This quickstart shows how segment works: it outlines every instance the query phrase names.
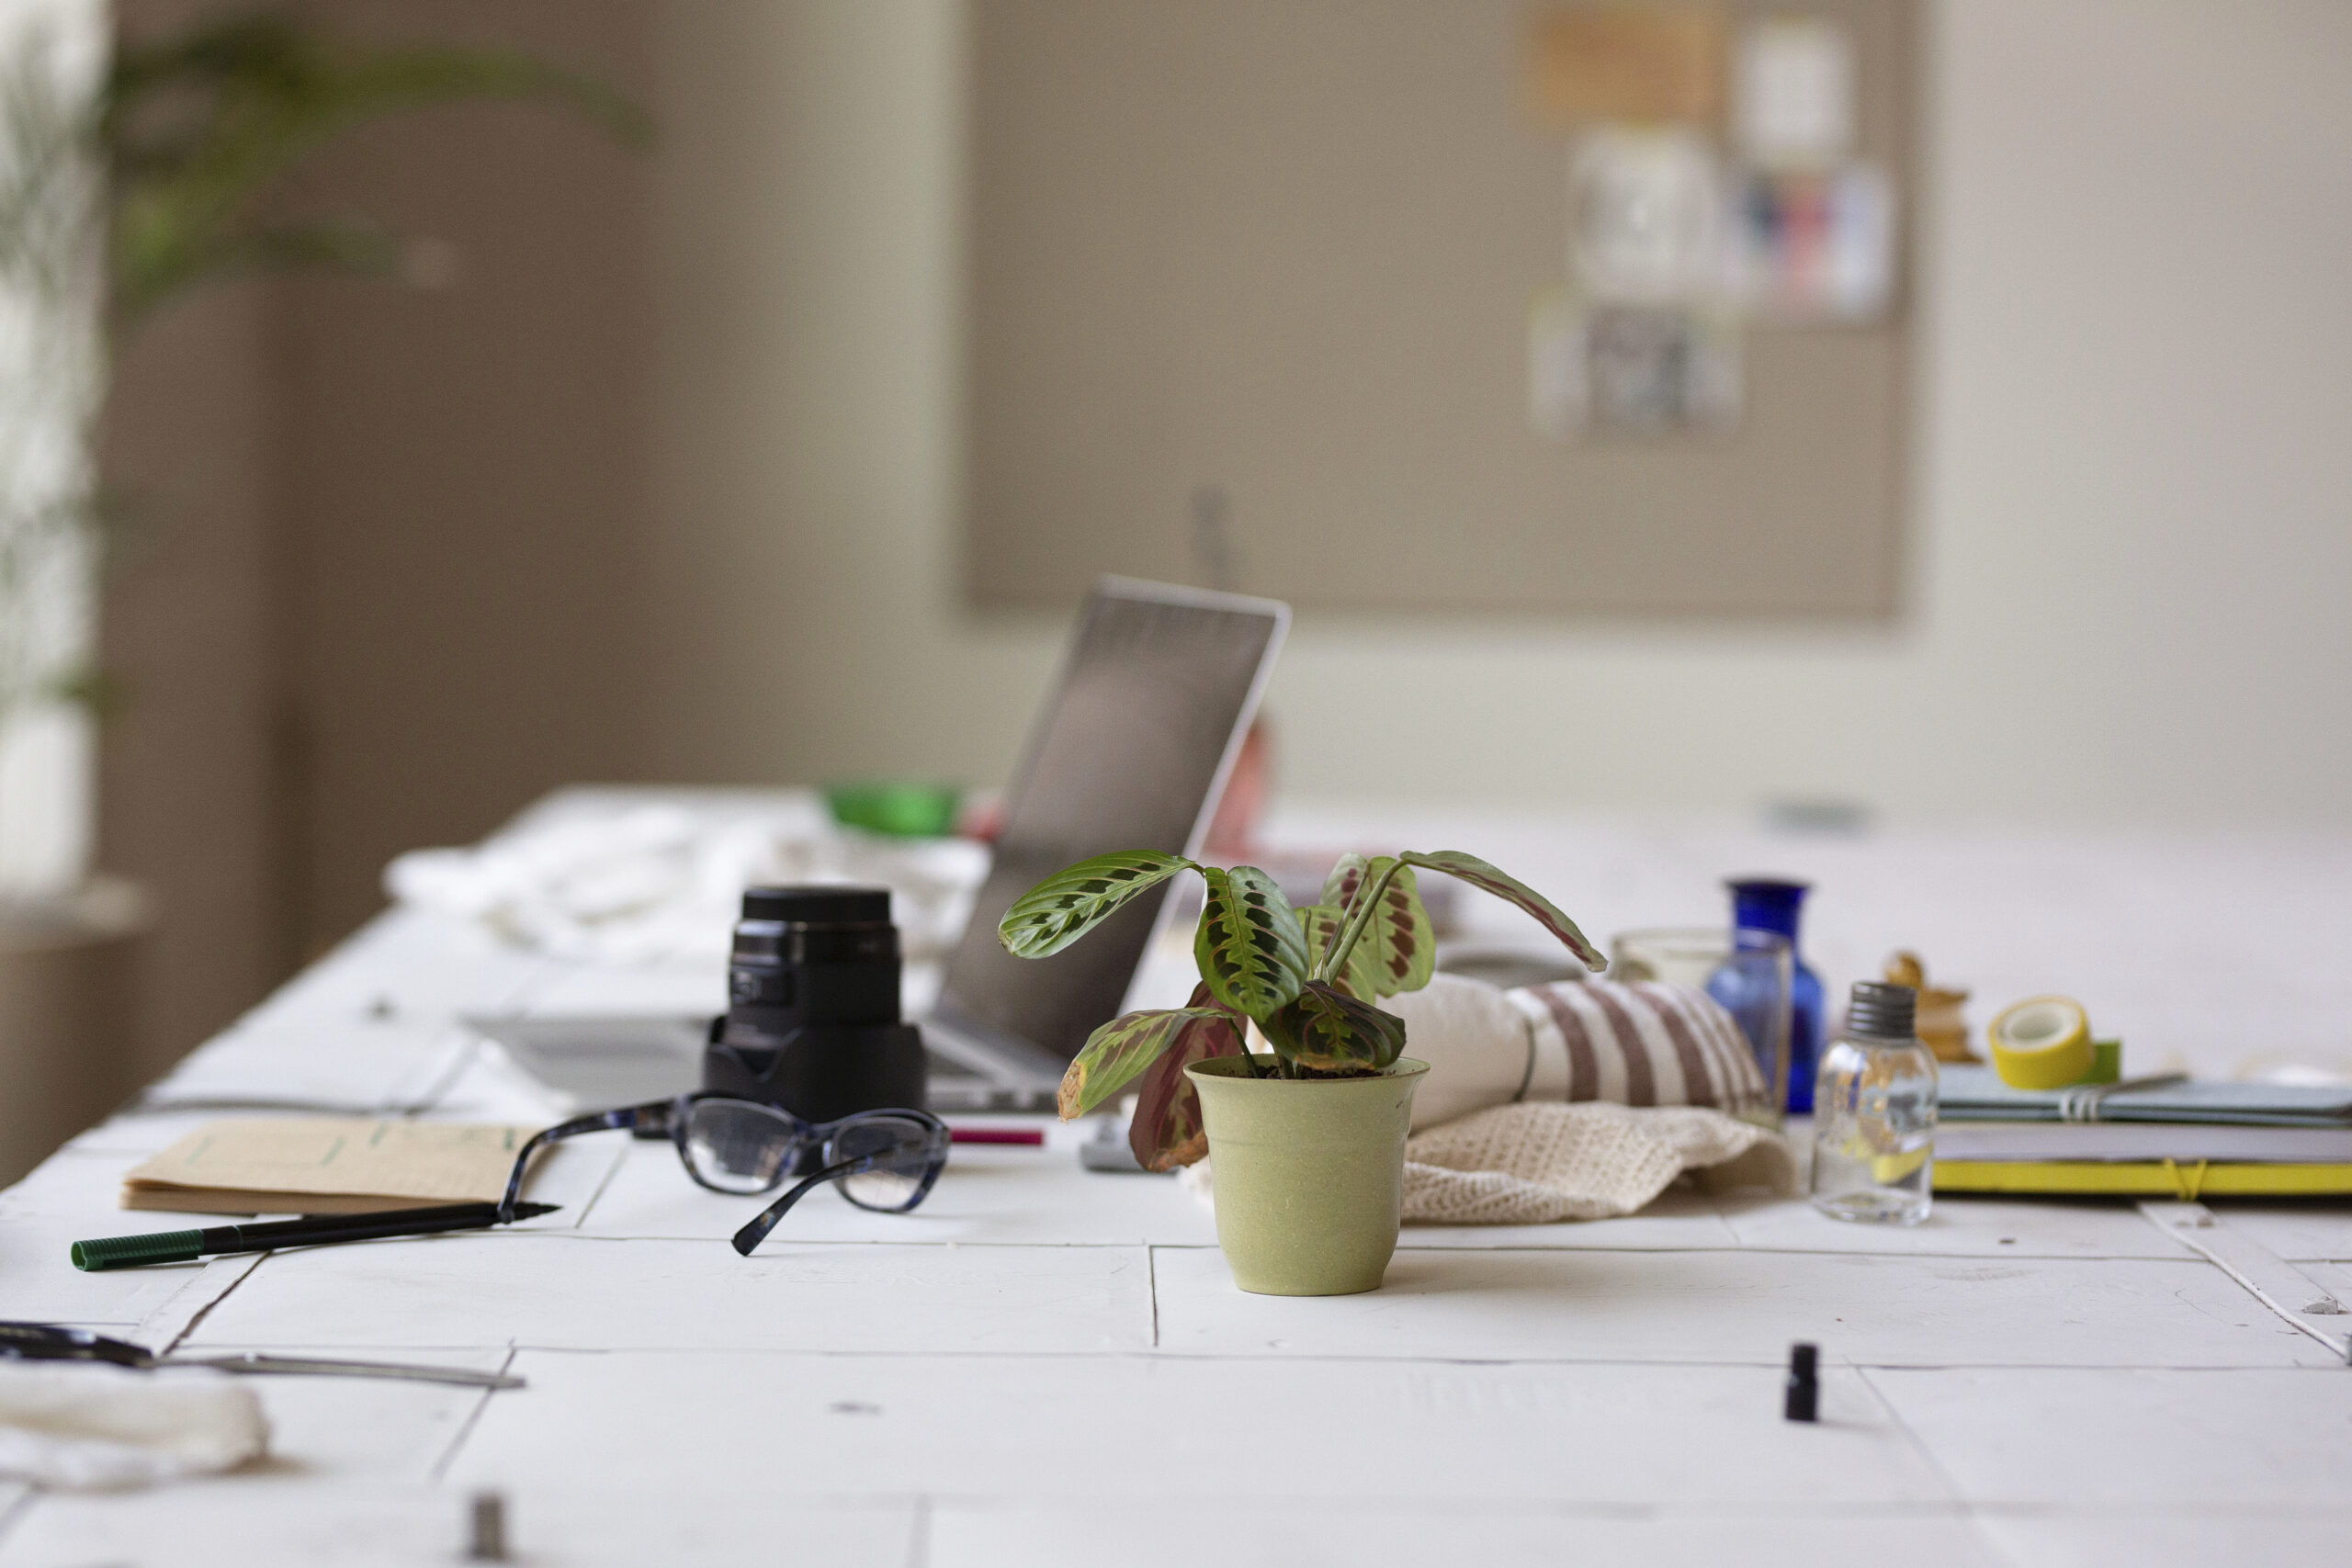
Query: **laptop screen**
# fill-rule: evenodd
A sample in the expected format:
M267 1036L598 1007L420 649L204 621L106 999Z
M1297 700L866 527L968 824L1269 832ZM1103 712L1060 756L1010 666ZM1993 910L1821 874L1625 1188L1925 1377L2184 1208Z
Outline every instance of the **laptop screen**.
M1142 897L1069 948L1046 960L1013 959L997 942L996 925L1012 900L1063 865L1101 853L1135 848L1189 853L1197 844L1287 625L1287 607L1273 602L1106 579L1084 602L1056 692L1040 713L1009 793L993 865L944 978L938 1011L947 1019L1072 1057L1093 1029L1116 1015L1150 935L1167 886Z

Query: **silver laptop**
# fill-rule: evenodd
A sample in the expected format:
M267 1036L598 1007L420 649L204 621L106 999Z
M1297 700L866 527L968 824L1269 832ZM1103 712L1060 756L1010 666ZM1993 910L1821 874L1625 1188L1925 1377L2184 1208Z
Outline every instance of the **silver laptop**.
M1015 960L999 946L995 928L1011 901L1055 870L1094 854L1137 848L1196 854L1288 628L1289 607L1278 602L1121 579L1104 579L1082 604L1055 689L1037 716L1009 791L991 871L977 897L972 919L946 965L934 1010L919 1020L931 1054L929 1092L933 1110L1023 1109L1051 1106L1061 1072L1093 1029L1121 1010L1144 954L1166 916L1168 886L1139 898L1070 949L1044 961ZM697 1083L704 1019L611 1018L583 1032L584 1019L518 1018L470 1021L536 1076L582 1106L652 1099Z
M1008 794L992 869L977 897L973 917L947 965L936 1007L922 1022L933 1056L931 1092L934 1106L1049 1105L1062 1071L1093 1029L1120 1011L1143 955L1165 916L1167 886L1136 901L1074 946L1046 960L1016 960L999 946L995 927L1011 902L1046 875L1081 858L1126 848L1197 853L1288 626L1289 608L1279 602L1109 578L1083 604L1056 688L1039 714Z

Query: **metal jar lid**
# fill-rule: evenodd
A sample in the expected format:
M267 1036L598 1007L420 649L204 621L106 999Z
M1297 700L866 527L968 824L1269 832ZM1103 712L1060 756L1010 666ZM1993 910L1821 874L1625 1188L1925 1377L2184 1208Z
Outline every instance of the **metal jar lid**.
M1917 991L1911 987L1879 981L1863 981L1853 984L1848 1013L1848 1031L1854 1035L1890 1040L1907 1040L1914 1037Z

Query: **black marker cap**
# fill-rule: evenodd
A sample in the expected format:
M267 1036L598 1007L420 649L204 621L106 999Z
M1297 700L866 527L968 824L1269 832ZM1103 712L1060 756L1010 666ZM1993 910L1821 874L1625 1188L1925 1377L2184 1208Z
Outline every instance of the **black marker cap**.
M1784 1418L1791 1421L1812 1423L1817 1420L1818 1393L1817 1371L1817 1348L1814 1344L1800 1342L1792 1346L1784 1394Z

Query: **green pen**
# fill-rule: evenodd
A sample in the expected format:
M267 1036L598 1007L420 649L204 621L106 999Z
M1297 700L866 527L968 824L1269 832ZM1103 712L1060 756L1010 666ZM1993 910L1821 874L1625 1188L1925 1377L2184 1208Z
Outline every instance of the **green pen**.
M81 1240L71 1244L70 1258L76 1269L91 1271L153 1264L183 1263L207 1256L483 1228L557 1212L559 1205L519 1202L503 1220L497 1202L469 1202L357 1214L323 1216Z

